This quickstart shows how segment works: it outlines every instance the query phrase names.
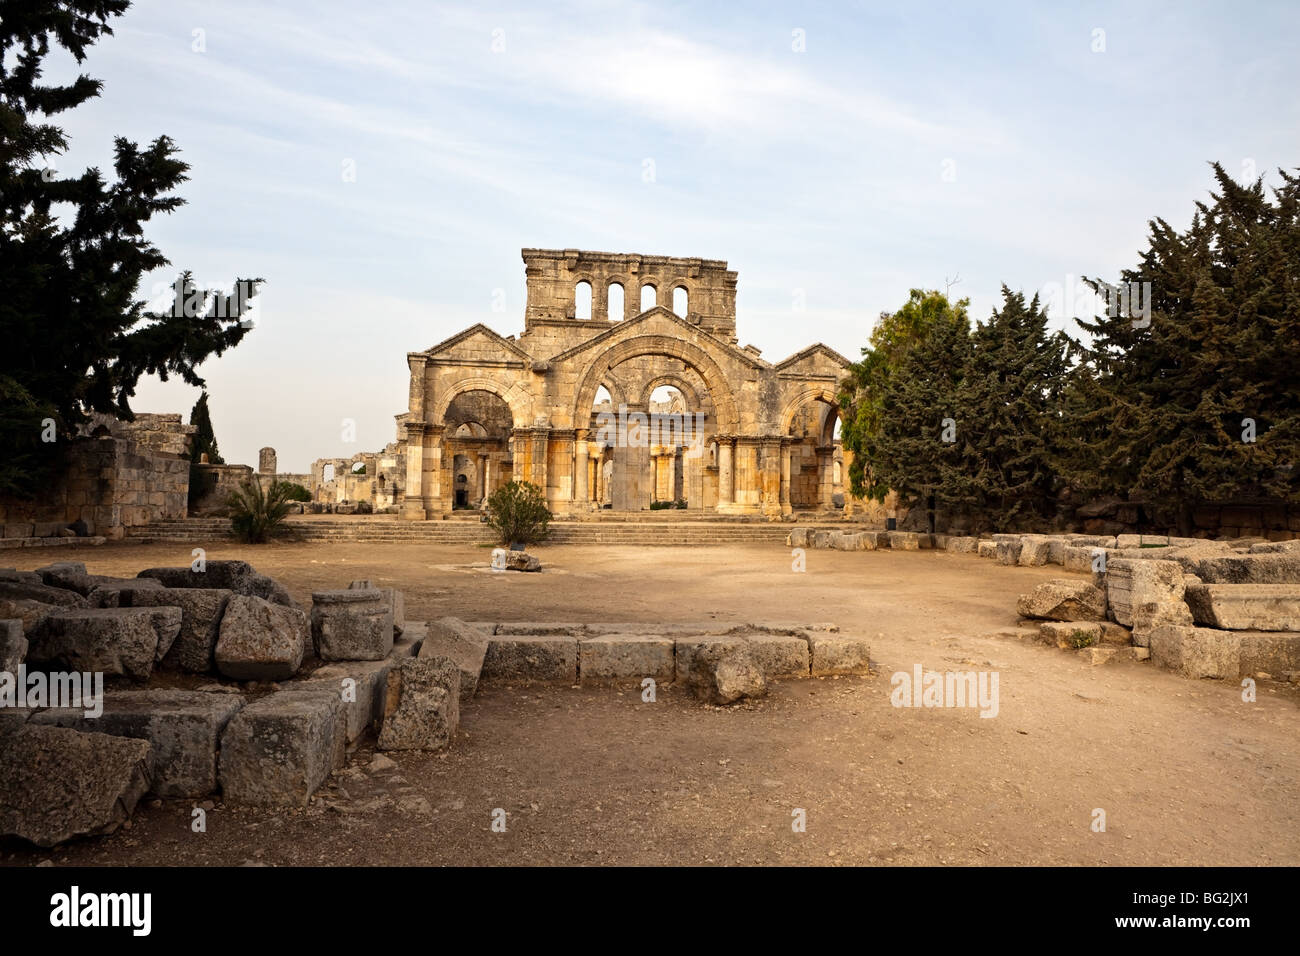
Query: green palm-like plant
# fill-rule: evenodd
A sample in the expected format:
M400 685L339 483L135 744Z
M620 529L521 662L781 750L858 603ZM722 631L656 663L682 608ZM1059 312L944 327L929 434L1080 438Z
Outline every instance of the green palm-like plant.
M268 490L255 477L245 480L238 489L231 493L229 501L232 527L237 539L245 543L265 543L290 512L290 495L288 483L273 480Z

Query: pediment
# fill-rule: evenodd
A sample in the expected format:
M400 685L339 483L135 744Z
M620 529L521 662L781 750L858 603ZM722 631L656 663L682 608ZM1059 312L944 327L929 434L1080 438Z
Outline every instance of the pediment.
M817 343L789 357L775 366L778 372L784 376L804 376L815 377L832 376L839 378L846 374L851 364L847 358L822 343Z
M429 348L423 354L436 361L449 363L462 362L468 363L490 361L528 364L532 359L531 355L512 341L505 338L481 323L473 326Z

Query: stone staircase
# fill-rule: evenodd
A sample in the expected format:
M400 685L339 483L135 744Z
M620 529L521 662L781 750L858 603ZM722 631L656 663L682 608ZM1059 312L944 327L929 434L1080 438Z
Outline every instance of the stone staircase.
M759 542L773 544L783 543L794 524L784 522L690 519L669 520L658 518L637 521L633 516L612 520L557 520L551 523L551 535L545 545L625 545L680 546ZM287 520L288 541L321 542L408 543L435 545L472 545L493 543L493 535L485 523L458 518L451 520L408 521L388 516L314 516ZM220 541L231 537L229 520L222 518L189 518L164 521L129 529L128 540L150 543ZM859 530L836 518L818 524L840 530Z

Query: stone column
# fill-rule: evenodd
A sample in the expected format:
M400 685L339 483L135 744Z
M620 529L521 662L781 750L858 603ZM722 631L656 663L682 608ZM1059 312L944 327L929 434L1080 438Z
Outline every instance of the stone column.
M730 505L734 502L734 482L733 459L734 438L718 436L719 500L719 507Z
M788 441L783 440L780 447L781 464L780 487L780 509L783 516L792 514L791 491L791 448Z
M491 459L490 455L484 455L484 482L483 486L484 492L484 501L490 496L492 490L490 486L492 478L491 473Z
M487 496L487 465L488 457L486 453L480 452L478 456L477 485L480 493L479 500L481 502L485 500Z
M778 437L765 437L756 449L760 511L770 518L779 517L782 512L781 498L782 490L782 465L781 442Z
M833 511L833 492L834 488L833 477L833 447L818 447L817 452L819 464L819 496L822 509L826 511Z
M573 499L577 507L574 509L581 513L587 512L590 499L588 480L589 476L587 431L580 430L576 433L575 446L574 487Z
M427 516L423 499L423 467L425 426L423 422L414 423L409 421L406 425L406 471L402 517L408 520L424 520Z
M444 461L442 437L444 433L444 426L431 425L426 427L425 436L425 451L423 467L423 500L426 513L450 511L452 502L446 491L450 490L450 478L444 477L444 468L449 470L451 459Z

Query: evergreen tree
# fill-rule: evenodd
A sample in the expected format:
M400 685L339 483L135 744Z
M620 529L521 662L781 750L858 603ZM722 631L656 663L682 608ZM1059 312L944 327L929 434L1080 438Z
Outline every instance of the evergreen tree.
M955 474L960 471L960 448L957 444L960 391L969 362L970 328L964 301L957 306L936 312L921 337L898 359L886 389L880 396L881 426L877 433L865 436L862 446L864 457L870 462L874 496L881 501L891 488L905 500L922 502L933 508L949 502Z
M192 443L191 460L199 463L203 454L207 455L209 464L219 465L225 463L220 454L209 412L208 401L208 394L205 390L196 402L191 413L189 423L197 428Z
M1067 364L1065 336L1048 332L1048 317L1037 296L1027 304L1024 295L1002 286L1003 305L973 332L968 364L956 404L961 454L958 466L951 471L942 487L945 496L976 517L982 527L1033 527L1045 523L1055 509L1058 481L1056 473L1062 416L1061 393Z
M849 376L841 383L839 401L843 411L841 436L843 447L854 454L848 473L852 495L883 500L906 463L894 459L891 442L901 434L902 425L887 426L890 416L904 414L910 424L921 430L921 412L915 403L939 400L938 394L908 395L905 413L886 404L903 400L896 392L896 383L905 376L902 369L909 353L924 341L935 326L941 326L951 336L956 326L968 327L966 299L951 304L942 292L913 289L903 307L893 313L883 313L862 352L863 358L851 366ZM944 346L937 340L928 345L941 353ZM929 474L926 466L919 464L917 474ZM936 435L941 414L931 429Z
M1217 162L1212 166L1218 187L1209 204L1199 202L1190 227L1181 234L1160 218L1152 221L1149 244L1137 269L1123 271L1120 283L1136 283L1128 311L1117 307L1089 322L1080 322L1092 340L1081 347L1083 361L1072 377L1066 404L1073 423L1065 461L1072 484L1081 489L1107 491L1173 507L1181 533L1191 533L1193 508L1202 501L1257 497L1297 500L1300 488L1295 466L1300 448L1300 380L1295 371L1300 360L1300 179L1280 170L1282 182L1270 202L1261 179L1248 186L1234 182ZM1149 310L1133 307L1134 299L1146 302L1143 283L1149 283ZM1100 444L1090 452L1083 446L1100 438Z
M172 191L187 179L187 165L178 159L176 146L164 135L144 149L122 137L115 138L114 176L108 180L95 167L75 176L61 176L53 167L53 158L67 148L65 135L47 120L100 94L101 83L83 75L65 86L42 84L42 67L53 43L64 48L81 64L94 41L112 33L108 22L128 9L128 0L0 0L0 323L5 337L0 355L0 444L7 452L0 464L0 491L31 493L54 465L57 444L41 438L70 437L91 410L131 419L130 399L142 375L177 375L190 385L204 385L196 369L206 359L236 345L246 332L239 317L260 280L237 281L233 296L196 289L186 273L177 281L176 300L184 306L151 313L137 294L142 278L169 262L144 236L144 227L155 214L171 212L185 202Z

